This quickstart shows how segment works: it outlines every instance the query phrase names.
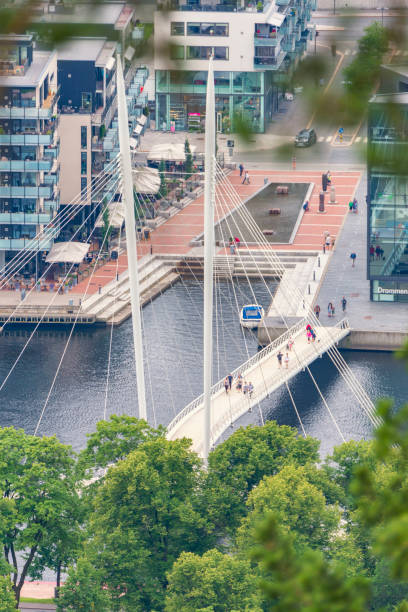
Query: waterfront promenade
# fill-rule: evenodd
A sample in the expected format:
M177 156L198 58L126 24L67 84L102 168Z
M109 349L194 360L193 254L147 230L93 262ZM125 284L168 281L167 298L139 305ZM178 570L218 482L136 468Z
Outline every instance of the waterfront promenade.
M237 169L227 177L243 201L253 195L263 187L265 177L270 182L296 182L313 183L314 186L310 200L310 211L303 215L294 240L292 244L275 245L278 250L300 250L321 249L326 230L335 238L340 232L347 210L347 204L354 194L361 176L360 172L332 172L332 182L336 189L337 204L333 205L326 204L326 214L318 214L318 205L321 182L321 173L316 171L292 171L254 170L250 172L251 181L250 185L243 185ZM150 240L140 242L138 246L138 257L144 256L152 250L153 254L188 254L191 250L191 243L194 238L202 234L204 226L203 216L204 206L204 196L202 195L150 233ZM100 286L104 287L116 277L116 262L109 262L96 271L89 286L88 294L95 293ZM72 290L75 294L84 294L89 282L85 279ZM126 255L121 255L119 259L120 270L126 269ZM216 219L224 217L227 204L221 209L216 210ZM230 203L231 209L236 205ZM328 192L325 200L329 199Z

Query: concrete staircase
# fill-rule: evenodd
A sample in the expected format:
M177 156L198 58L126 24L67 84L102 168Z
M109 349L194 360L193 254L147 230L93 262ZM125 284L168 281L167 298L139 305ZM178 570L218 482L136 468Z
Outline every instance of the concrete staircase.
M129 274L127 270L119 276L119 281L113 280L97 294L91 296L82 302L82 311L94 317L97 323L114 323L119 324L131 315ZM139 264L139 282L141 301L142 306L152 299L177 280L180 276L173 270L175 266L153 256L146 256Z
M252 278L280 278L282 274L281 266L273 263L270 259L270 251L254 250L249 253L243 251L235 255L217 255L214 259L214 274L219 278L231 278L231 276L243 278L249 277ZM300 251L298 252L281 251L276 253L279 257L282 264L285 270L297 270L300 277L301 272L311 259L314 261L317 253ZM177 271L181 274L188 276L195 276L202 277L203 273L203 256L187 256L179 259L175 264Z

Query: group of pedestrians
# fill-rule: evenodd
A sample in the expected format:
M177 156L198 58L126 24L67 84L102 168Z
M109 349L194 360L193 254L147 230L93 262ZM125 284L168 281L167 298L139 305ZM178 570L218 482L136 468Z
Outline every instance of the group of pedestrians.
M285 368L288 369L289 363L289 355L287 351L284 357L283 354L279 349L277 356L277 357L279 368L282 368L283 363L285 364Z
M328 313L328 317L331 318L335 316L335 305L330 301L328 304L327 309ZM345 311L346 313L347 304L347 300L344 295L340 302L343 314ZM321 310L319 304L316 304L314 308L314 312L317 319L319 319Z
M380 260L384 259L384 251L378 244L375 248L373 247L375 246L371 245L369 250L370 254L370 260Z
M358 202L356 198L353 198L355 199L349 201L349 212L357 213L358 211Z
M252 382L243 381L243 377L242 377L241 373L238 373L236 381L236 387L237 391L242 392L246 395L247 394L251 399L254 389ZM233 377L231 373L225 377L224 382L224 387L227 394L232 391Z
M250 179L249 172L245 170L243 165L242 162L239 166L240 174L240 178L242 178L243 176L242 184L250 184Z

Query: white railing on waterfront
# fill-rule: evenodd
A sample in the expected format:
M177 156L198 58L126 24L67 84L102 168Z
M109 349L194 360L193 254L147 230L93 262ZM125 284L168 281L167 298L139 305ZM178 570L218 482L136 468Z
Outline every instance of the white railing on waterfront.
M231 373L234 379L240 372L243 376L258 363L264 360L269 354L274 352L278 348L286 344L289 339L297 335L304 330L309 319L303 318L259 352L254 355L242 364ZM168 434L177 427L180 422L200 408L202 406L204 395L201 394L183 409L176 416L170 423L167 428ZM224 379L220 379L211 389L211 395L214 395L224 388ZM347 319L343 319L334 327L349 328L349 324ZM332 341L329 345L334 343Z

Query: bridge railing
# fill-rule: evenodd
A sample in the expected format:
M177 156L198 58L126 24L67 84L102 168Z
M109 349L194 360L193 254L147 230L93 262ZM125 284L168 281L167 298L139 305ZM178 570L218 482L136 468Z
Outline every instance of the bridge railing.
M236 377L239 373L243 374L265 358L268 355L284 344L292 337L304 330L307 323L307 319L303 318L259 352L252 356L247 361L231 372L232 376ZM201 394L183 409L178 414L170 423L167 428L168 433L178 425L185 417L193 412L203 404L204 400L204 394ZM221 379L211 387L211 395L215 395L219 391L224 388L224 379Z
M243 395L241 401L235 404L233 409L229 410L211 426L211 443L214 444L217 440L228 427L243 414L249 410L252 404L251 400L253 397L257 401L261 401L267 394L265 391L262 397L256 396L256 389L251 399L248 395ZM288 370L284 369L279 369L266 379L264 384L271 387L279 383L283 384L287 379ZM333 338L329 337L324 338L319 346L313 345L318 355L322 355L333 343ZM344 318L332 327L343 330L350 330L350 325L348 319ZM305 367L305 362L298 358L298 362L288 369L289 371L294 369L298 371Z
M244 376L244 374L258 363L262 361L270 354L283 345L285 345L290 338L297 336L300 332L304 331L308 321L307 318L303 318L259 352L254 355L230 373L235 377L240 373ZM204 401L204 394L201 394L177 414L167 427L168 435L183 420L201 407ZM214 395L224 389L224 379L220 379L211 389L211 395ZM332 326L343 329L349 329L350 327L347 317ZM319 352L327 345L331 344L329 336L329 342L324 342L321 346ZM249 398L245 397L241 404L249 403ZM241 410L236 407L234 413ZM230 419L230 414L226 414L226 418ZM214 432L212 427L212 437Z

